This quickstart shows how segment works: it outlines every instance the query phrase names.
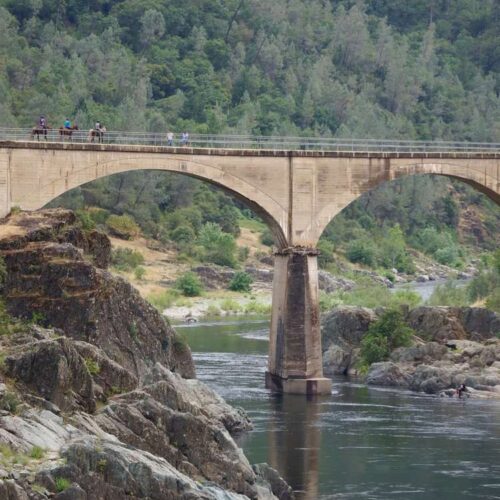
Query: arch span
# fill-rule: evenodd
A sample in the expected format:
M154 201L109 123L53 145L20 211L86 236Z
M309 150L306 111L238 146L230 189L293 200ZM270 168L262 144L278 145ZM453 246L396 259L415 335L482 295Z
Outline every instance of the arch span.
M252 176L239 175L238 169L231 171L223 165L218 165L189 156L149 155L120 155L110 158L105 155L97 155L97 158L89 158L85 162L85 153L80 153L76 159L68 164L60 164L65 160L59 160L56 155L51 154L49 158L41 158L42 165L50 161L46 168L39 169L46 174L36 178L38 196L34 195L33 191L24 189L17 192L15 186L13 192L13 205L17 205L24 209L39 209L65 192L92 181L115 174L141 170L167 171L189 176L209 183L220 188L240 200L259 215L266 223L272 232L279 247L283 248L287 246L287 206L283 207L277 200L262 189L258 182L253 182ZM262 176L262 172L256 172L255 180Z
M324 206L318 214L316 220L317 242L325 229L335 216L365 193L395 179L416 175L436 175L456 179L469 185L487 196L496 204L500 205L500 182L486 169L478 168L451 163L412 163L394 165L382 172L378 172L374 177L359 175L360 181L352 185L350 190L346 190L340 197Z

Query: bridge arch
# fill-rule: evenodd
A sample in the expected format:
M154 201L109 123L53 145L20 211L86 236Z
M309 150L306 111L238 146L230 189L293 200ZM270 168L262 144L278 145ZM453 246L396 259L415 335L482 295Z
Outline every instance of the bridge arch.
M188 156L184 157L163 155L143 157L139 155L115 158L103 158L96 161L83 163L80 158L78 165L54 176L39 179L39 190L40 196L38 200L34 200L32 195L26 194L12 203L28 209L37 209L42 207L59 196L70 190L92 181L115 174L132 171L149 170L173 172L201 180L219 188L241 201L263 219L270 229L278 246L282 248L287 247L287 211L281 205L268 194L246 180L217 166L206 163Z
M365 193L377 188L387 182L404 177L416 175L436 175L456 179L469 185L485 195L500 206L500 182L483 169L449 163L410 163L393 166L382 175L373 180L368 178L352 189L341 199L328 204L318 213L316 231L318 241L328 225L341 211L359 198Z

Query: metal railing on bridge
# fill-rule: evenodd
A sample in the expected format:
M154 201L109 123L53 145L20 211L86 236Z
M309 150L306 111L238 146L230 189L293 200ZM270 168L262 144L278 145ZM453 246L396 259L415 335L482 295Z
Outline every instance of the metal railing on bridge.
M172 146L168 142L166 133L137 132L123 131L106 131L103 135L101 142L105 144L138 145L170 147L181 147L236 149L256 149L288 151L295 150L310 150L330 152L389 153L500 153L500 143L437 141L381 140L375 139L355 139L312 137L297 137L230 135L190 134L188 144L182 143L180 134L175 134ZM48 129L46 134L32 135L32 128L0 128L0 141L45 141L53 143L71 142L76 143L90 143L89 130L73 130L71 137L60 135L59 129ZM99 142L98 138L94 137L93 142Z

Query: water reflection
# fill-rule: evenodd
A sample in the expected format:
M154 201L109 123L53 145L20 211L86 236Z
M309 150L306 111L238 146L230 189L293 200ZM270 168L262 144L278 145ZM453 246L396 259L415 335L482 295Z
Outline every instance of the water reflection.
M285 395L280 397L269 393L262 385L267 364L268 325L266 321L251 321L242 319L240 323L232 321L181 328L193 350L198 377L210 385L231 404L244 407L254 423L254 431L241 437L240 443L251 463L269 462L298 491L299 500L358 500L362 498L377 500L439 500L500 499L500 403L492 401L439 399L408 392L368 387L342 378L334 380L333 396L307 401L301 396Z
M321 428L318 423L319 409L317 398L311 397L305 405L304 396L290 395L274 396L271 400L271 408L275 415L268 429L268 463L283 475L295 491L298 500L317 500L319 491L319 468L321 436Z

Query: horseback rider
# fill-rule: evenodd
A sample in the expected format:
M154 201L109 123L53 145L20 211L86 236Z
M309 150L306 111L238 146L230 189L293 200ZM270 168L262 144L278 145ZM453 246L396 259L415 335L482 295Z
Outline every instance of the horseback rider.
M42 129L44 130L48 128L47 123L47 121L44 115L40 115L39 121L38 122L38 126Z
M97 136L101 136L103 131L103 128L101 123L99 122L101 121L97 121L95 122L94 131L99 135Z
M72 126L71 128L71 122L67 117L66 120L64 122L64 128L70 130L71 130Z

